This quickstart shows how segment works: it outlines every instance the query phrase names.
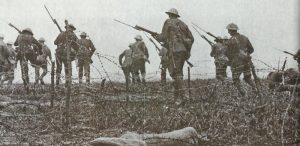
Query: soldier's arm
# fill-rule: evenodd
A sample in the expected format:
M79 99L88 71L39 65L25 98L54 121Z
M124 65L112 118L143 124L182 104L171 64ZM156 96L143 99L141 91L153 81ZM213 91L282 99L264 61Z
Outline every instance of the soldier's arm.
M93 42L90 40L88 41L90 41L91 55L92 57L92 53L93 55L96 50L96 47L95 49Z
M154 38L158 41L161 42L165 42L166 41L166 37L168 34L167 35L169 26L168 21L169 20L166 20L163 26L162 31L160 34L156 34L158 35Z
M63 35L63 33L64 32L60 33L57 37L54 42L55 45L59 45L62 41Z
M248 42L247 45L248 53L251 54L254 52L254 49L250 41L249 40L248 38L247 41Z
M125 53L125 51L123 51L119 56L119 63L122 67L122 58L124 57Z
M51 50L47 47L49 46L45 46L47 51L47 56L49 57L50 61L52 61L52 57Z
M144 42L143 43L142 45L144 54L148 59L149 57L149 55L148 50Z
M211 51L210 56L213 57L215 56L215 51L216 49L214 44L211 49Z
M36 45L38 47L37 50L38 48L37 52L40 54L42 54L42 46L33 36L32 39L32 43Z
M18 36L14 43L14 46L18 46L19 45L18 42L19 36Z

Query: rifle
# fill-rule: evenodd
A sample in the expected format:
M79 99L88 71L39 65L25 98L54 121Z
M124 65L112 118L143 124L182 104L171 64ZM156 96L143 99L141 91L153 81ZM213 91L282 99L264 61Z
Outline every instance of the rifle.
M194 23L192 21L192 25L196 26L198 28L202 31L211 36L211 37L215 37L213 38L218 39L216 36L211 33L206 31Z
M17 33L21 33L21 31L15 26L11 23L7 24L12 27L16 30L19 32Z
M283 52L292 56L297 60L299 60L300 59L298 55L297 57L296 55L291 53L287 51L283 51Z
M207 39L209 38L207 38L203 35L193 26L192 26L198 34L212 46L215 44L209 40Z
M56 25L60 32L62 32L62 30L58 23L57 23L56 19L53 18L48 9L45 4L44 6L48 14L55 25Z
M260 90L260 86L261 86L260 80L257 75L255 69L255 67L250 57L249 63L251 70L253 76L257 91L259 95L259 97L261 97L260 92L261 94Z

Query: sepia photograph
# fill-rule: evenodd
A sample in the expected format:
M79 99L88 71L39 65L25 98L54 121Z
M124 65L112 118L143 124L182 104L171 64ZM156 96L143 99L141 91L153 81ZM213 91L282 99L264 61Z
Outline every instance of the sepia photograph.
M22 0L0 0L0 146L82 146L203 146L236 145L270 146L300 145L300 0L144 0Z

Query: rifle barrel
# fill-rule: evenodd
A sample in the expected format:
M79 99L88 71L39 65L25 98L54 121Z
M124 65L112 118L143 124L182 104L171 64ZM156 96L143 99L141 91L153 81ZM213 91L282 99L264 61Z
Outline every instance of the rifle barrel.
M116 19L113 20L122 24L130 27L135 28L134 26L128 24Z

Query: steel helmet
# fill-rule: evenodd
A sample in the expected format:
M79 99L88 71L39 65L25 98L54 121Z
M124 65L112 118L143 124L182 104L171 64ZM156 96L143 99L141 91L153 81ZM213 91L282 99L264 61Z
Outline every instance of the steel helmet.
M12 45L14 43L10 41L9 42L8 40L7 45Z
M0 34L0 38L3 39L4 39L4 35L2 34Z
M232 23L231 23L227 25L226 29L231 30L239 30L238 26L236 24Z
M143 40L141 35L138 35L134 38L137 40Z
M134 46L133 45L135 44L131 43L129 45L130 48Z
M223 38L224 40L228 40L229 39L228 36L224 36Z
M83 32L79 35L82 36L86 36L88 35L84 32Z
M29 28L27 28L23 30L23 32L27 32L33 35L33 33L31 29Z
M45 42L45 40L42 36L41 38L39 38L40 43L41 42Z
M69 24L66 26L64 27L67 28L67 26L73 29L73 30L77 30L76 29L73 24Z
M178 17L180 17L179 13L178 13L177 9L173 8L172 8L168 11L164 13L167 13L169 16L170 14L174 15Z
M221 36L217 36L214 41L221 41L223 38Z

